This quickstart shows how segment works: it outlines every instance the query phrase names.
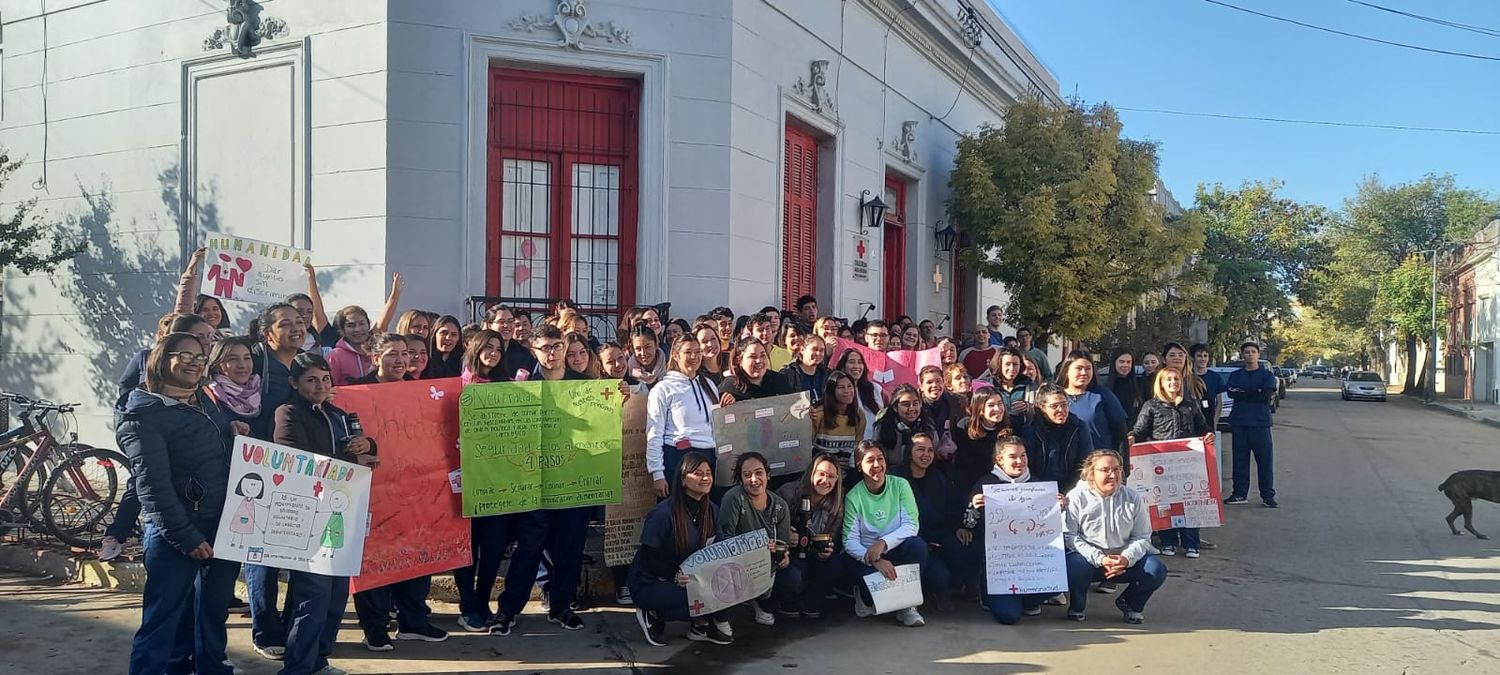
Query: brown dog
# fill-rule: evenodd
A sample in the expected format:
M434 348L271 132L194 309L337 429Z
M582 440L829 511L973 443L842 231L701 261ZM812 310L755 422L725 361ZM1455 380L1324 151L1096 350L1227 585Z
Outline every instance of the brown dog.
M1480 540L1489 538L1472 527L1472 500L1479 499L1500 503L1500 471L1472 470L1464 470L1453 473L1439 487L1439 491L1445 494L1454 504L1454 510L1445 518L1454 535L1462 535L1454 525L1454 521L1462 514L1464 520L1464 528Z

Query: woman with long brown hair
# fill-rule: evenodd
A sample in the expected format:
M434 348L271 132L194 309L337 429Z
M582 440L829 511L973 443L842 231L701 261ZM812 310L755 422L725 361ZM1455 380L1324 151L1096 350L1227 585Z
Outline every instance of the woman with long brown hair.
M819 452L826 453L841 460L840 467L854 468L853 452L859 440L864 440L867 427L864 412L858 400L858 394L855 382L848 374L838 370L829 372L820 401L815 405L823 411L814 421L814 446Z
M871 381L863 354L858 349L847 349L837 362L836 369L848 375L856 385L857 397L861 407L865 422L862 438L873 438L875 420L884 408L886 402L884 394L880 387Z
M991 468L994 445L997 439L1012 436L1015 432L1002 395L991 387L973 392L965 414L953 436L956 447L954 463L955 480L960 487L970 486Z
M726 645L733 643L732 632L726 609L707 617L693 617L689 608L686 587L690 578L681 571L681 565L692 554L707 545L716 534L718 509L708 497L715 480L714 469L705 455L691 450L683 455L674 472L677 480L670 491L671 497L658 503L646 517L642 526L640 545L631 568L629 584L638 622L648 643L665 647L665 621L692 621L688 639Z
M713 434L713 411L717 406L719 394L712 382L699 374L702 358L701 346L695 338L684 336L672 344L670 356L666 357L664 373L647 397L646 455L647 470L652 474L657 497L667 497L671 486L677 482L670 472L678 466L680 458L686 453L697 452L705 455L711 467L715 465L716 449Z
M844 494L841 479L845 460L824 452L819 452L813 458L800 480L785 484L777 492L792 509L792 549L791 564L800 574L803 585L792 601L782 603L777 612L789 618L795 615L812 619L821 618L826 595L832 584L843 578L847 559L837 554L842 548L840 540L843 526Z

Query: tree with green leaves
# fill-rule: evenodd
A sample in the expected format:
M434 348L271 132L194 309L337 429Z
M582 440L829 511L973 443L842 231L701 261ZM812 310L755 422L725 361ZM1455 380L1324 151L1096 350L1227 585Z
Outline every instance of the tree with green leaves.
M1087 340L1104 334L1147 293L1162 289L1173 272L1202 244L1202 229L1192 226L1168 227L1162 209L1148 195L1156 187L1158 160L1155 144L1122 138L1119 117L1109 105L1084 106L1078 103L1054 107L1035 100L1017 102L1006 111L1003 127L986 126L959 140L948 208L972 243L961 252L963 263L981 276L1005 284L1010 293L1007 315L1043 336L1057 334Z
M1419 393L1426 385L1426 368L1418 368L1419 345L1430 347L1433 251L1445 251L1465 241L1500 211L1500 203L1483 192L1458 187L1452 175L1430 174L1412 183L1384 184L1375 176L1367 177L1345 205L1346 217L1332 228L1327 239L1336 252L1328 268L1316 276L1309 288L1308 300L1344 328L1364 336L1372 352L1379 350L1384 337L1393 333L1403 340L1407 366L1403 392ZM1440 290L1439 331L1443 328ZM1440 266L1439 279L1445 274Z
M51 272L61 263L71 259L84 250L85 244L81 242L69 242L62 231L51 227L35 210L38 200L34 197L17 204L9 217L0 216L0 271L12 266L24 274L39 272ZM10 177L23 163L19 160L13 160L0 151L0 190L4 187Z
M1272 323L1292 321L1292 299L1299 296L1306 287L1311 272L1326 264L1330 252L1319 236L1336 218L1322 206L1298 202L1277 194L1280 182L1245 182L1238 190L1229 190L1220 185L1198 187L1195 211L1203 221L1206 233L1203 258L1214 265L1213 287L1227 301L1223 312L1210 318L1210 345L1217 353L1228 354L1247 337L1264 339Z

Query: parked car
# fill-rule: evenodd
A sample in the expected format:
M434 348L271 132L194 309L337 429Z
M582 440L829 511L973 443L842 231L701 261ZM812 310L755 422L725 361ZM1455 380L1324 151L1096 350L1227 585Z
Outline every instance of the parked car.
M1368 400L1387 401L1386 383L1380 374L1370 371L1354 371L1343 381L1341 398L1346 401L1359 399Z
M1327 366L1314 366L1310 368L1310 377L1313 379L1328 379L1330 376L1330 368Z

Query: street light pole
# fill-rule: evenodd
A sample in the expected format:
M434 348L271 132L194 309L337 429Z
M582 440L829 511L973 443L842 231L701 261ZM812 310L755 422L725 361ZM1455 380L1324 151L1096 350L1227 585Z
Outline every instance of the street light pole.
M1437 345L1438 334L1437 311L1437 257L1439 249L1435 248L1432 252L1432 258L1431 277L1432 281L1431 292L1431 333L1429 343L1429 402L1436 401L1436 383L1438 350Z

